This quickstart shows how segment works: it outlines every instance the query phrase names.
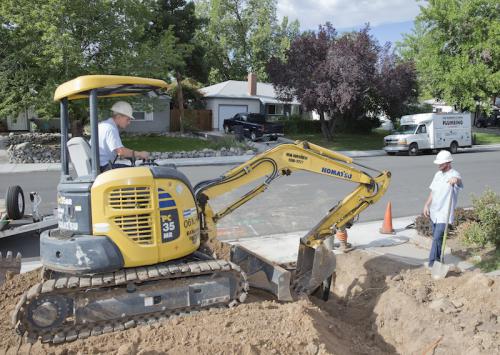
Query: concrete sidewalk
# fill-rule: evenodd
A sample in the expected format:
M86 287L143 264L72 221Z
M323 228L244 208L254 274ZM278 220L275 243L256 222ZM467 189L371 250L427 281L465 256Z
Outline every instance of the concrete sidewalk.
M416 266L423 266L428 259L430 244L429 238L420 237L415 230L407 227L413 223L415 216L392 219L395 234L391 235L380 234L378 231L382 224L382 221L358 223L348 230L348 240L355 248L379 255L383 255L401 262ZM239 244L262 256L276 263L288 263L296 261L299 242L300 238L305 235L306 231L287 233L235 239L219 238L224 242L231 244ZM445 260L446 264L452 264L462 270L473 270L474 266L451 254L451 250L446 247ZM23 259L21 272L30 271L41 266L39 258Z
M406 228L413 223L415 216L393 219L394 235L379 234L379 229L382 225L382 221L358 223L348 230L348 241L355 248L375 254L382 255L411 265L422 266L428 259L431 240L420 236L414 228ZM307 231L297 232L236 239L225 239L224 242L241 245L258 254L276 263L288 263L296 261L300 237L305 235ZM472 270L474 266L451 254L451 250L446 247L445 258L446 264L452 264L462 270Z
M227 156L215 157L193 158L165 159L157 161L162 164L172 164L178 167L193 166L227 165L240 164L252 158L255 155L244 155L240 156ZM36 163L32 164L0 164L0 174L35 172L60 171L60 163ZM384 150L370 150L366 151L340 151L338 152L354 158L364 157L385 156L386 154ZM465 153L470 152L500 151L500 144L493 144L489 145L482 145L474 146L471 148L462 148L458 150ZM267 147L272 149L272 146Z

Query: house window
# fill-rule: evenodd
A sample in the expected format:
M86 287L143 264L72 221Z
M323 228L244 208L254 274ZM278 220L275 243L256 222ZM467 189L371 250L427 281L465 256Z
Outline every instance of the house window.
M152 121L153 119L153 113L151 112L138 111L134 111L133 114L135 120L140 121Z
M270 104L268 105L267 106L267 114L273 115L276 114L276 105L272 105Z

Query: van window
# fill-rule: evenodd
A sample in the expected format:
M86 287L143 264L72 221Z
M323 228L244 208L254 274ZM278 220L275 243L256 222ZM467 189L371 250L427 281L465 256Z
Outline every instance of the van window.
M424 125L422 125L418 127L417 134L421 134L426 133L426 126Z
M414 134L417 127L417 125L413 125L409 124L411 125L401 125L397 130L398 133L403 134Z

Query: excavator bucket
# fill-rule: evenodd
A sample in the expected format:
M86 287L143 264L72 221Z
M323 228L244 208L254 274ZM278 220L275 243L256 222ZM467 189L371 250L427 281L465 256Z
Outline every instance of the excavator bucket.
M302 240L300 240L296 271L292 286L294 290L297 294L312 294L322 285L324 281L328 279L335 273L336 263L335 255L332 249L326 241L315 248L310 247L304 244Z
M21 255L19 252L14 259L13 254L11 251L8 251L4 257L0 251L0 285L2 284L14 274L19 274L21 269Z
M285 269L261 256L257 255L241 245L234 245L231 249L231 261L240 266L247 276L250 286L268 291L276 296L279 301L293 301L290 288L291 282L291 273Z

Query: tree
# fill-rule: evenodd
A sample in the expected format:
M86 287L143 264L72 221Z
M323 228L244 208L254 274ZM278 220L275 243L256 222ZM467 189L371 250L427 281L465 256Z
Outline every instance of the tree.
M0 6L0 115L8 115L28 107L35 107L39 115L51 117L58 111L58 106L53 104L52 98L55 88L60 84L79 75L103 73L130 75L130 67L139 60L141 41L151 19L150 13L145 1L65 0L52 0L48 2L40 0L3 0ZM77 111L73 117L79 115L80 120L86 117L86 113L78 110L78 106L72 105Z
M462 110L473 108L477 99L487 103L495 96L499 95L500 81L499 67L500 63L500 8L497 0L429 0L427 6L421 6L421 11L415 22L415 27L412 34L406 36L400 50L405 57L415 60L420 82L425 94L442 99Z
M328 23L324 26L320 26L317 33L309 31L304 33L292 41L285 60L275 57L271 58L267 66L267 71L270 79L273 84L279 99L283 101L290 101L294 96L298 99L307 111L316 110L319 114L323 133L327 139L331 139L330 131L324 114L329 111L329 106L327 100L318 94L318 87L322 85L325 81L325 63L330 45L334 42L336 33L332 26Z
M388 47L383 51L370 34L368 25L360 31L347 33L339 36L328 22L325 26L320 26L318 32L306 32L293 41L286 55L286 60L272 58L267 68L269 76L280 98L287 101L295 96L308 111L314 110L318 112L323 133L326 139L331 140L338 125L345 131L366 132L379 125L377 114L384 110L392 116L402 111L406 102L410 101L416 91L413 67L411 63L400 61Z
M175 37L175 53L171 55L170 60L166 60L171 68L177 84L176 97L177 95L177 106L180 111L180 131L184 132L184 98L182 81L186 77L201 81L206 81L207 75L206 61L204 60L205 54L205 50L196 39L195 35L202 22L196 16L194 2L188 2L184 0L153 0L154 18L153 23L148 32L150 36L150 43L155 43L160 39L171 34ZM160 49L160 53L165 54L162 49Z
M299 27L298 21L288 22L286 16L279 25L276 16L276 0L219 0L215 1L203 0L197 3L198 16L204 20L202 29L198 34L199 41L203 43L207 51L207 57L210 67L209 82L214 83L229 80L243 80L250 71L256 73L259 81L267 81L267 73L265 69L266 64L272 56L282 57L291 40L298 35Z
M386 46L380 55L379 64L377 70L377 88L379 95L379 101L380 109L389 117L393 120L405 114L410 114L417 104L418 94L417 75L414 62L400 58L390 46Z

